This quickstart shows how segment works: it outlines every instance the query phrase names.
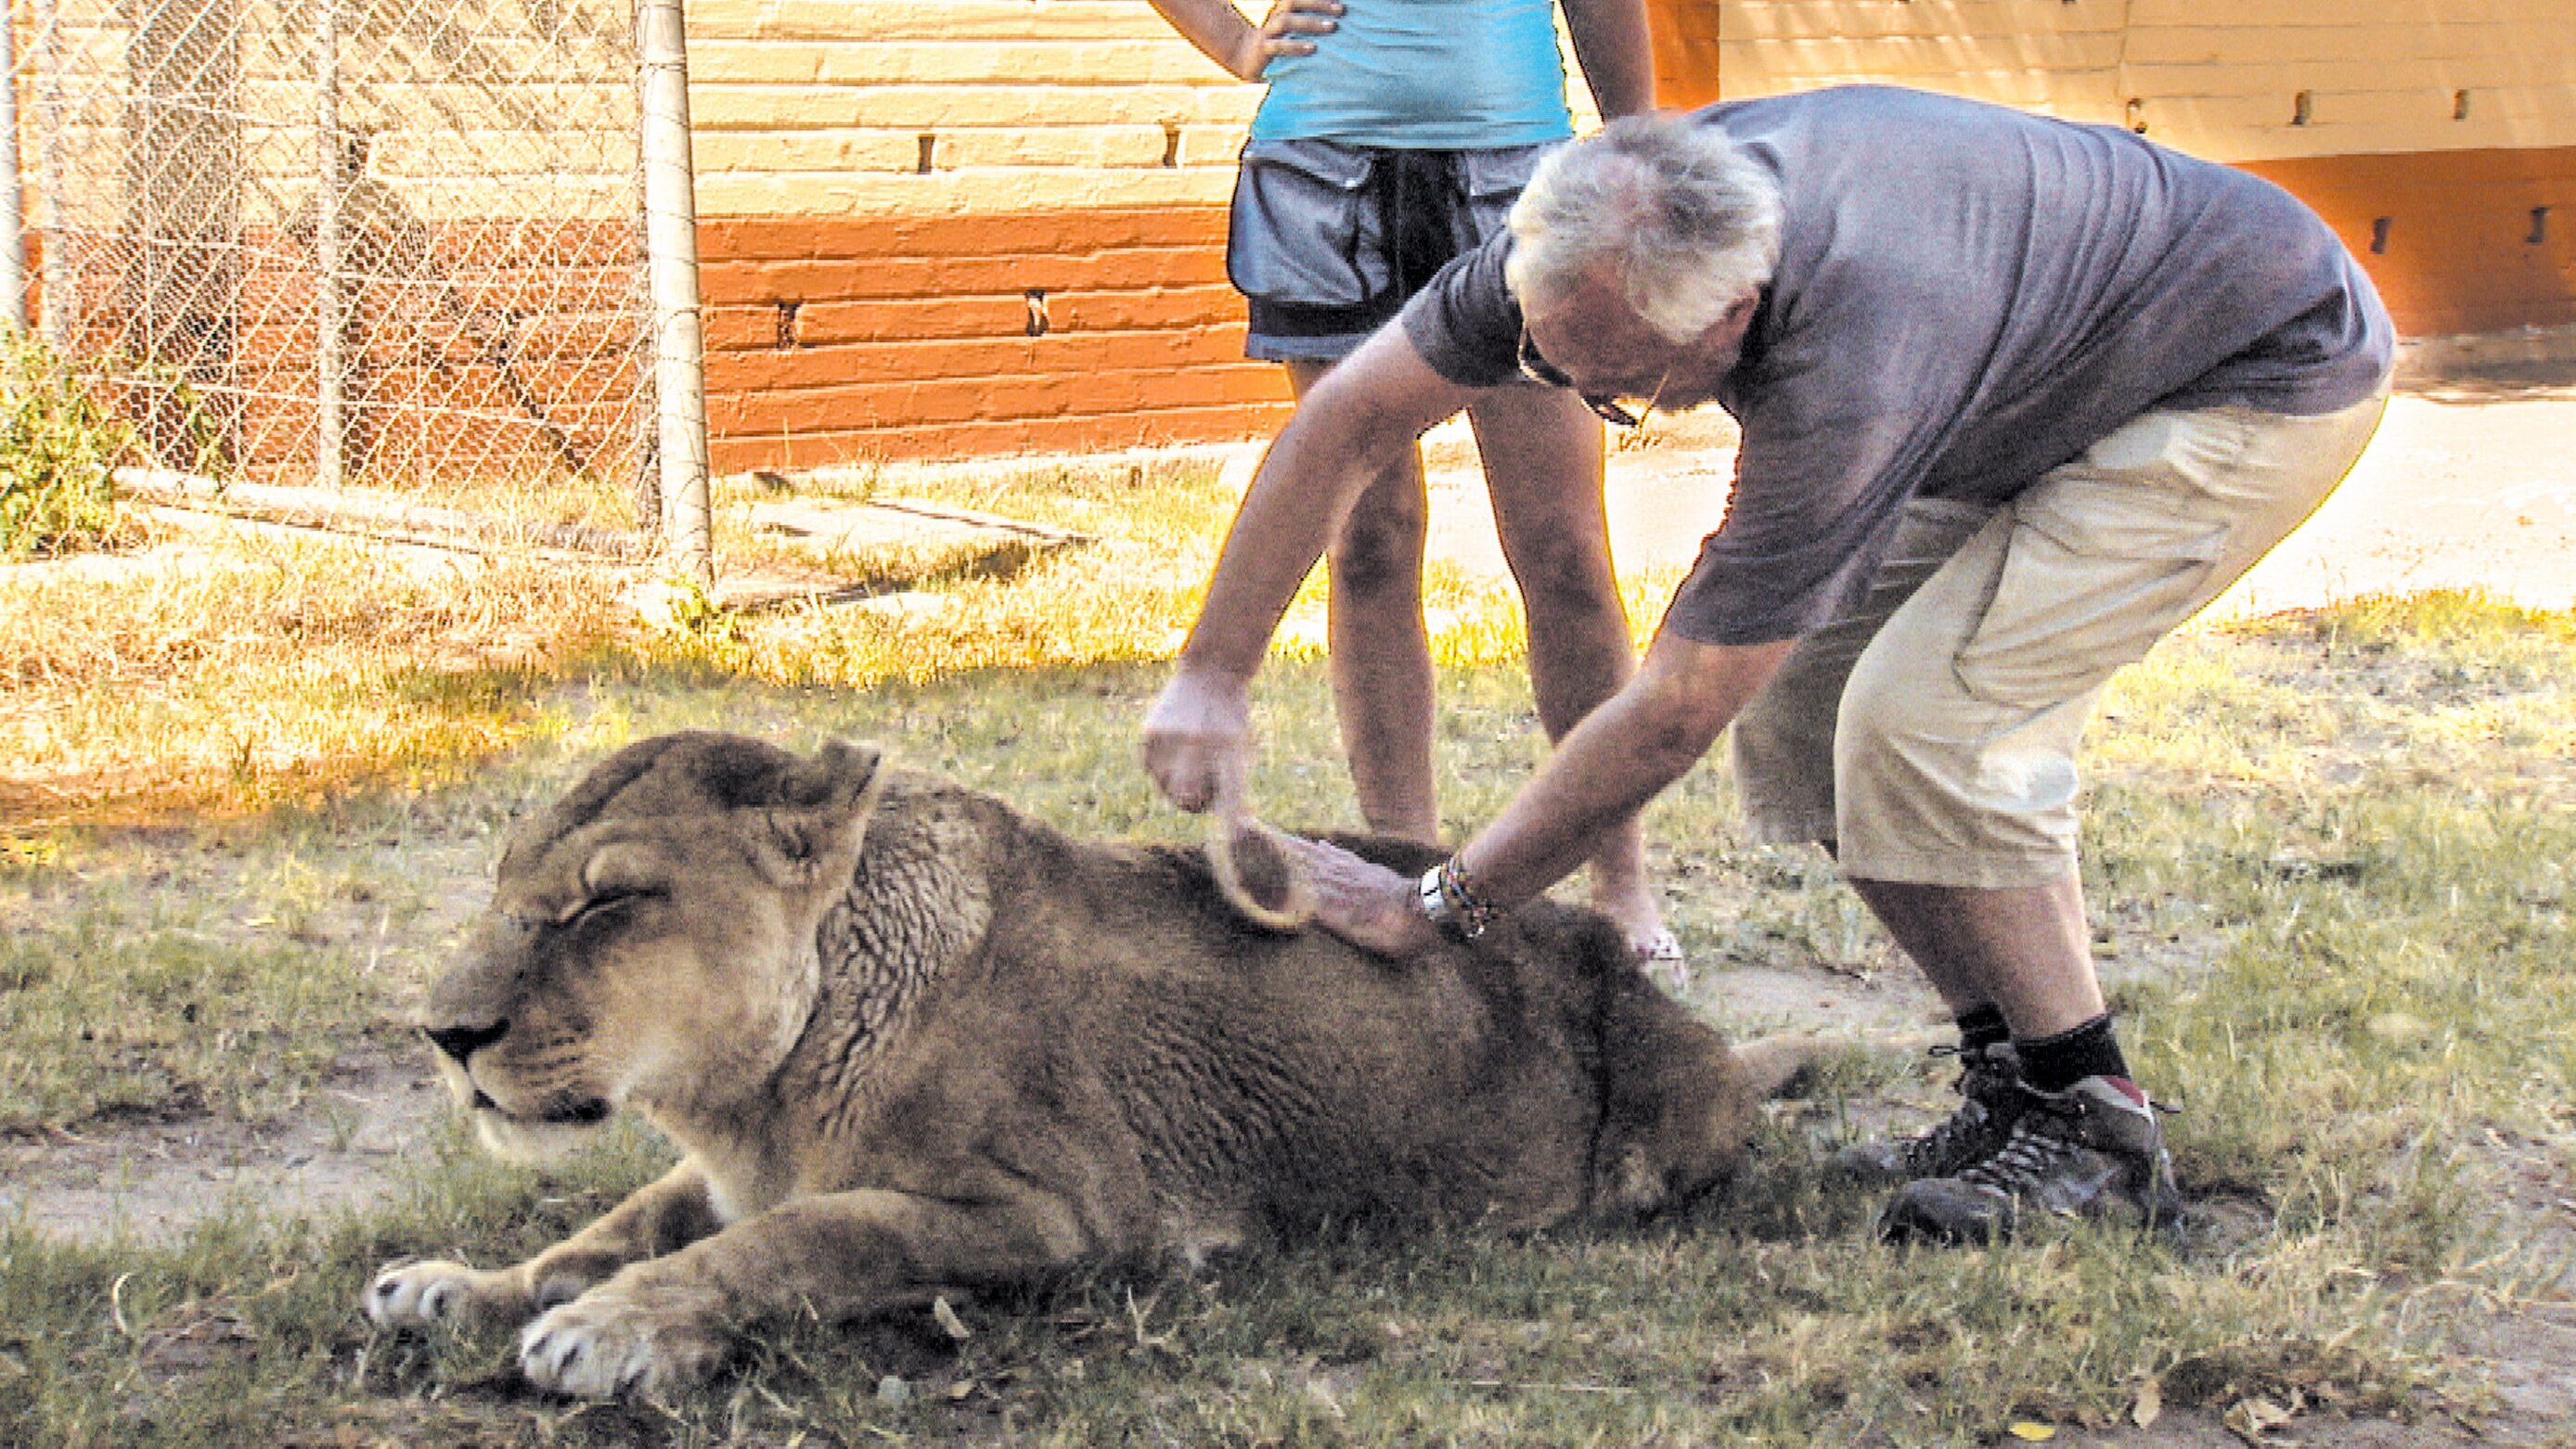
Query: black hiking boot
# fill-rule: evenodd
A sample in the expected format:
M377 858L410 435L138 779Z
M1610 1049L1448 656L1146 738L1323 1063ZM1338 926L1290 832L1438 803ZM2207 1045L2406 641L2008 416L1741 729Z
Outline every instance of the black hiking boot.
M1880 1220L1880 1234L1886 1242L1985 1243L2010 1238L2026 1218L2038 1215L2137 1220L2144 1230L2170 1235L2178 1230L2181 1205L2155 1108L2133 1083L2090 1075L2059 1094L2021 1086L2024 1103L2004 1143L1989 1156L1950 1175L1924 1178L1900 1186Z
M2000 1042L1981 1048L1935 1047L1932 1054L1957 1056L1962 1070L1954 1086L1963 1099L1951 1116L1921 1133L1898 1139L1860 1143L1840 1150L1828 1160L1827 1173L1844 1181L1879 1186L1950 1176L2000 1150L2026 1101L2017 1054L2009 1043Z

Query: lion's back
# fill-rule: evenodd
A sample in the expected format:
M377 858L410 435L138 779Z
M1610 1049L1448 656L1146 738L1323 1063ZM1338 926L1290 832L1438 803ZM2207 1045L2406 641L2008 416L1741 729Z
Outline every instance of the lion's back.
M1098 1083L1121 1135L1159 1198L1226 1203L1274 1226L1359 1213L1533 1224L1558 1220L1582 1208L1602 1099L1597 1031L1607 971L1616 964L1616 933L1587 913L1542 902L1477 943L1398 963L1369 955L1318 929L1283 934L1245 922L1218 896L1203 855L1182 847L1076 843L1047 832L1023 846L1026 904L998 911L988 986L996 1010L1053 1018L1037 1038L1050 1061ZM1399 871L1423 869L1438 856L1413 843L1351 836L1342 843Z

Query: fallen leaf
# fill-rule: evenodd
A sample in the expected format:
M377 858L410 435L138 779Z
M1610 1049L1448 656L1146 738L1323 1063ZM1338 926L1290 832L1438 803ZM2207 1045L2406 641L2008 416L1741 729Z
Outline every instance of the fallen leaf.
M2271 1431L2289 1422L2296 1414L2295 1408L2282 1406L2258 1397L2250 1397L2239 1401L2222 1415L2222 1425L2249 1444L2264 1445L2280 1442L2270 1438Z
M2130 1414L2133 1424L2142 1429L2151 1427L2161 1415L2162 1406L2160 1380L2148 1379L2139 1389Z
M2012 1423L2007 1430L2012 1437L2027 1442L2045 1442L2053 1439L2057 1432L2054 1425L2025 1421Z
M935 1297L932 1307L932 1316L938 1327L953 1340L962 1342L972 1337L971 1330L967 1328L944 1296Z

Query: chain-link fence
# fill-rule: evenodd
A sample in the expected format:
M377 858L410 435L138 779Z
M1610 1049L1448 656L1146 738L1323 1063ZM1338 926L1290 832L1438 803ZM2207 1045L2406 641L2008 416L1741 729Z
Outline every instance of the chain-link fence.
M642 198L636 13L630 0L15 0L16 99L32 327L101 374L164 468L222 478L451 491L466 485L544 487L579 474L632 486L654 526L654 360Z

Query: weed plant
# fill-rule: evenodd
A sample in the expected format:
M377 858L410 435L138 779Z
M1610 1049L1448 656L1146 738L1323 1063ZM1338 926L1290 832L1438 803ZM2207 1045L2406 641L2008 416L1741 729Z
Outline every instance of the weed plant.
M116 534L111 472L134 456L139 441L130 423L97 404L82 374L44 342L20 330L0 326L0 562L51 556L97 547Z
M2576 1164L2576 1003L2563 988L2576 807L2576 620L2439 596L2372 602L2175 638L2117 683L2092 741L2086 871L2102 958L2143 1080L2184 1110L2169 1124L2195 1227L2175 1249L2074 1229L1989 1251L1893 1250L1872 1240L1873 1197L1824 1182L1818 1156L1869 1121L1911 1126L1942 1105L1934 1067L1860 1042L1766 1124L1746 1179L1673 1221L1517 1237L1406 1236L1360 1222L1193 1270L1132 1264L958 1304L962 1341L915 1314L862 1325L764 1324L734 1371L678 1403L575 1406L528 1398L505 1330L378 1336L354 1310L369 1273L407 1253L506 1262L564 1233L661 1168L664 1149L633 1130L543 1172L488 1163L448 1130L378 1204L317 1221L246 1205L178 1242L73 1242L0 1226L0 1444L838 1444L962 1439L1023 1444L1981 1444L2020 1424L2097 1426L2195 1404L2255 1428L2300 1411L2474 1416L2484 1387L2454 1346L2492 1313L2567 1295ZM83 759L173 757L156 785L21 823L0 883L0 1127L21 1150L141 1119L270 1121L309 1110L348 1058L412 1052L399 1025L477 903L501 837L604 751L665 728L729 727L805 747L835 735L877 740L1085 834L1191 835L1134 768L1134 726L1187 619L1227 505L1210 469L959 477L948 497L1098 534L1100 545L1041 558L1012 578L929 578L923 608L702 616L690 630L632 633L581 586L527 576L422 593L301 553L246 560L195 595L176 577L66 608L85 642L12 635L12 706L67 740L47 757L77 795ZM1656 868L1701 978L1693 1002L1739 1033L1783 1024L1730 1002L1730 973L1752 966L1867 976L1894 963L1849 896L1810 854L1739 843L1723 759L1712 759L1649 813ZM1507 594L1440 579L1443 807L1453 833L1485 820L1543 751ZM1307 598L1259 692L1255 800L1283 824L1351 822ZM256 760L231 786L205 712L300 741L301 789Z

